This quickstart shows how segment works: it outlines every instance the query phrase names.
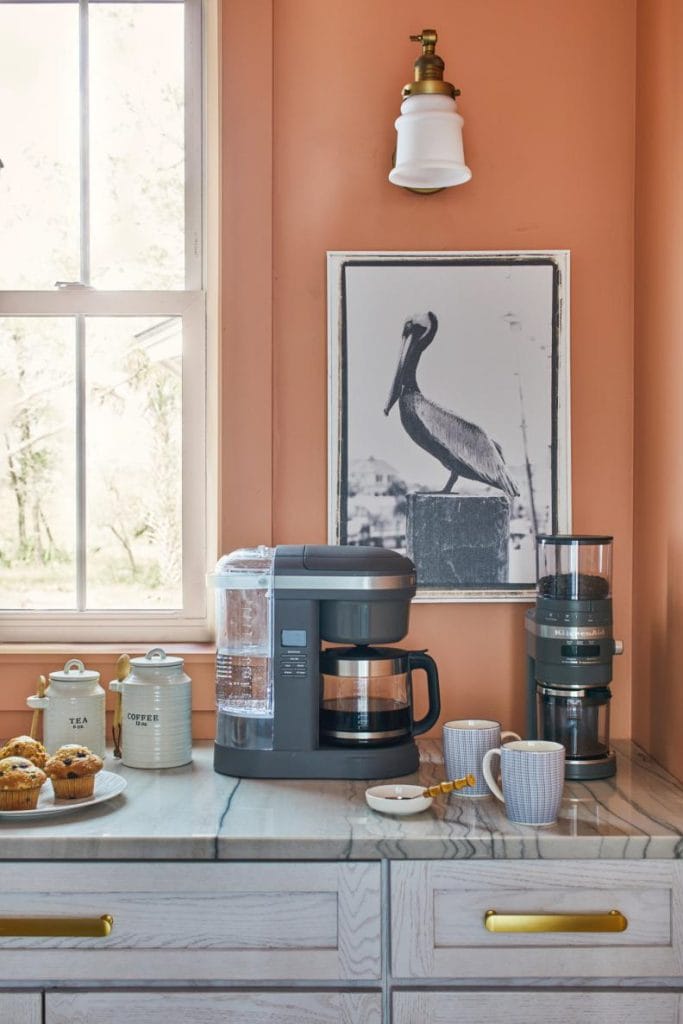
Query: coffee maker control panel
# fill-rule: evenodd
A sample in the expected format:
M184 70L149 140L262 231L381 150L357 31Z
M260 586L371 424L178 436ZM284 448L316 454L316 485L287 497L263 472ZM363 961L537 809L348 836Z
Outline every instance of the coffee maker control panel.
M280 655L280 673L282 677L287 678L287 677L306 678L308 671L308 656L299 652L285 651Z

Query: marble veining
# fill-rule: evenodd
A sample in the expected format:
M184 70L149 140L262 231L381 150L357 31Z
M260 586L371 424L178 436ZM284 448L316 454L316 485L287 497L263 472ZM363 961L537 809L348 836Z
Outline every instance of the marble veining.
M436 799L429 809L415 816L391 818L369 809L364 798L365 782L292 780L241 780L216 774L212 768L212 744L196 744L191 765L169 770L128 769L108 755L105 768L127 777L126 791L108 803L68 815L19 823L0 818L0 859L283 860L452 859L607 859L680 858L683 854L683 787L630 741L617 741L617 775L612 779L588 783L566 782L559 822L547 828L514 825L505 816L503 806L493 797L470 799L454 794ZM401 781L429 785L444 778L439 741L420 741L421 763L419 772Z

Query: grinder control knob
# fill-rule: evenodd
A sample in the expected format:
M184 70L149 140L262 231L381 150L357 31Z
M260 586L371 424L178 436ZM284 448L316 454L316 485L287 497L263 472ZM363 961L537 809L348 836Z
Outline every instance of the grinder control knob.
M623 654L624 650L624 645L623 641L619 640L613 640L614 651L613 651L614 655L619 655Z

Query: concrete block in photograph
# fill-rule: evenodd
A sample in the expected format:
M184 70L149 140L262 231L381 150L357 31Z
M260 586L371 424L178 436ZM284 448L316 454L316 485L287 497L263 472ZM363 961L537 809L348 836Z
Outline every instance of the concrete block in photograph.
M416 564L419 585L423 587L451 588L465 586L485 586L508 583L508 556L510 505L505 495L459 495L451 493L412 493L407 495L407 554Z

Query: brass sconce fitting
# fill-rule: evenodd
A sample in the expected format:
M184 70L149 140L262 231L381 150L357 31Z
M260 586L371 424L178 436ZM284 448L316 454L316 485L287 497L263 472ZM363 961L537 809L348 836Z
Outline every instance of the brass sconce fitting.
M439 37L435 29L428 28L422 30L421 35L410 35L410 41L422 43L422 55L416 59L414 66L414 81L405 85L402 91L403 97L420 94L445 94L454 98L460 95L460 90L455 88L452 84L443 80L445 64L442 58L436 54L435 47Z

